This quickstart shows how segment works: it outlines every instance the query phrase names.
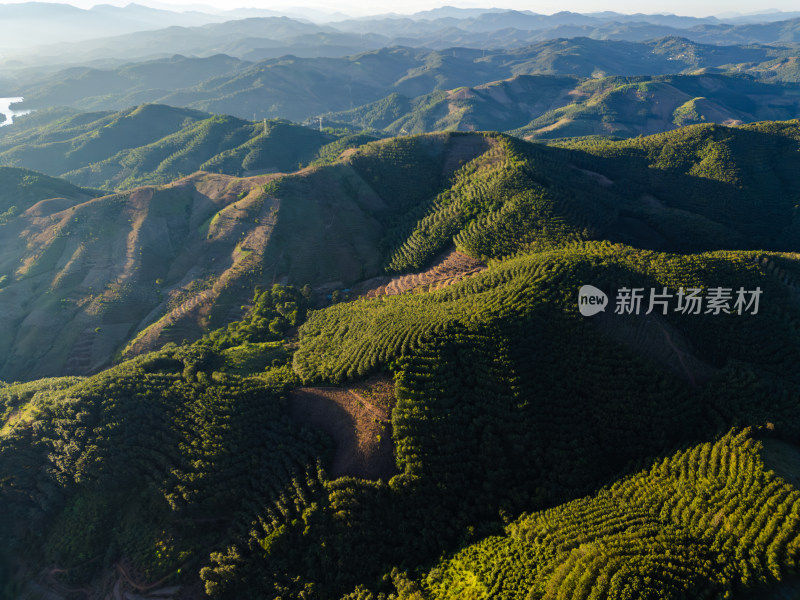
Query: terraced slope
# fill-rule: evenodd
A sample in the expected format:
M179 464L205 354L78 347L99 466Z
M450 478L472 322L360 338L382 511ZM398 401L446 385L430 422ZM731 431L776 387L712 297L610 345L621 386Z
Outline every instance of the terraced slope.
M792 283L798 276L795 256L750 252L722 252L693 255L689 258L631 249L620 245L590 243L505 261L495 267L435 293L380 297L362 302L338 305L312 314L300 330L301 344L295 356L295 369L307 382L319 379L337 381L362 376L379 367L405 357L448 332L468 331L478 327L494 328L508 320L522 319L529 307L569 302L571 315L577 315L577 301L571 296L584 282L593 281L602 289L613 290L622 287L684 288L704 279L703 268L714 268L720 282L760 285L790 305L796 291ZM732 333L733 321L702 315L690 320L684 315L662 317L659 311L652 317L640 316L647 322L659 317L661 332L671 336L672 352L681 352L675 345L694 346L698 355L713 364L719 362L713 340ZM629 330L636 317L608 312L594 322L604 334L639 351L636 328ZM763 359L742 349L719 350L725 355L733 353L762 364ZM736 328L740 332L758 329L754 321L740 321ZM611 261L620 271L612 276L598 267ZM795 345L787 335L784 342L787 355L793 355ZM769 317L762 313L757 320L763 329ZM344 339L336 331L350 331ZM553 279L564 284L557 287L552 284ZM336 344L337 352L331 352L331 343ZM651 350L657 347L651 343L644 343ZM648 358L659 356L659 352L653 352ZM775 313L777 321L785 318Z
M315 588L321 598L418 589L425 597L469 592L480 597L545 597L569 589L580 597L637 588L656 597L702 597L730 589L734 598L756 585L769 590L796 569L797 491L767 471L747 435L734 434L655 463L651 470L614 482L631 467L723 433L735 425L763 426L764 433L788 440L799 433L796 361L800 355L794 324L800 309L792 282L800 273L796 256L756 251L672 255L606 243L590 243L492 263L487 270L438 291L363 299L312 312L301 330L292 373L287 364L296 344L285 338L276 344L240 335L258 332L265 314L261 309L223 336L137 358L91 378L0 388L13 412L0 440L0 460L12 478L0 483L3 502L47 522L20 521L14 531L42 531L49 551L44 558L26 554L29 563L57 565L56 583L107 591L103 567L78 564L70 557L106 548L103 537L76 537L66 532L86 529L83 518L107 521L124 511L108 566L136 564L152 580L196 585L199 572L208 594L217 598L298 597ZM647 355L626 335L609 335L607 326L577 314L577 288L586 280L610 291L616 286L759 286L764 294L758 315L670 314L662 318L710 368L707 380L690 382L657 354ZM41 497L13 494L23 482L54 495L53 504L30 513ZM410 581L392 568L414 563L430 574ZM146 514L130 508L132 484L149 504ZM271 290L277 311L292 310L286 290ZM500 538L498 513L512 521L528 512ZM298 422L327 433L313 444ZM234 355L255 357L260 350L272 363L235 361ZM794 463L774 453L767 460L785 469ZM382 465L393 447L397 470ZM384 371L377 380L357 381L369 371ZM340 388L331 384L348 377L358 380ZM300 390L298 376L317 383ZM390 445L386 420L392 397ZM251 459L271 467L252 470ZM93 506L91 514L70 507Z
M427 598L464 598L533 599L555 597L640 597L644 594L662 598L712 598L754 586L763 594L795 569L800 558L800 529L797 521L800 492L770 471L759 455L760 443L744 432L733 432L716 442L698 445L657 462L648 470L618 482L594 496L523 517L507 526L505 536L490 537L441 562L421 583Z
M760 425L787 440L797 435L797 373L791 366L800 354L794 325L799 304L784 274L798 274L797 256L749 252L673 255L603 243L537 253L495 263L484 272L439 291L360 300L313 312L300 330L300 346L293 357L296 374L317 385L360 379L372 372L394 372L398 402L391 417L399 473L386 488L344 479L331 486L329 504L318 508L316 525L304 531L305 550L297 550L295 568L322 590L334 585L323 566L309 572L301 557L323 543L330 560L343 561L335 580L348 578L352 599L393 589L373 582L412 556L434 568L444 545L471 555L473 542L497 534L499 519L554 506L593 493L647 457L673 454L675 446L712 439L736 424ZM688 461L688 453L638 479L641 495L616 500L612 494L553 510L563 522L575 515L576 523L554 523L546 512L530 553L516 547L492 557L498 543L491 537L473 565L460 555L415 584L396 572L390 577L396 593L418 591L422 598L467 593L482 599L505 593L507 597L551 597L567 591L580 598L611 589L611 597L624 597L624 587L652 597L713 597L721 589L736 599L753 586L773 586L796 570L797 491L765 471L749 450L727 470ZM609 292L620 287L734 286L761 287L764 295L758 315L668 314L663 319L710 369L705 380L688 381L662 353L644 354L636 339L610 334L603 324L577 313L577 289L588 280ZM286 556L278 550L260 554L266 540L298 540L274 525L261 528L236 546L235 561L220 558L202 575L209 589L222 598L256 592L242 584ZM282 588L283 576L275 573L258 593L299 594L302 586ZM776 534L765 546L755 540L768 531ZM716 450L743 443L732 436ZM582 506L596 521L581 522ZM711 443L690 454L711 454ZM767 266L780 261L782 274ZM610 318L646 319L644 314ZM607 517L610 530L597 531Z
M395 276L390 278L384 277L366 281L358 287L358 291L369 298L385 295L396 295L411 291L429 291L448 286L483 270L485 266L481 262L455 250L442 254L439 258L435 259L429 268L421 272Z

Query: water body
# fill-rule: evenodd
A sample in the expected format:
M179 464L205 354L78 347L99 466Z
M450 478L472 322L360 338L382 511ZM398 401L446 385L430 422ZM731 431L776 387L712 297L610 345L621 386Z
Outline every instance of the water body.
M30 110L12 110L10 105L24 101L22 97L10 97L6 98L0 98L0 114L5 115L5 120L0 125L0 127L12 124L14 116L19 116L27 114L31 112Z

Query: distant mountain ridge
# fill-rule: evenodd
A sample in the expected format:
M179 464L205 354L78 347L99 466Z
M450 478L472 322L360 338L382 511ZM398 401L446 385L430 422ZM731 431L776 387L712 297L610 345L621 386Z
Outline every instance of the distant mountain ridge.
M722 46L695 43L684 38L669 37L649 42L629 42L584 38L552 40L510 49L489 51L466 48L433 50L404 47L385 48L336 58L307 58L288 56L252 63L220 54L201 59L178 56L106 69L83 67L21 77L13 93L25 97L25 109L69 105L85 110L121 110L143 102L171 104L247 119L282 117L297 121L326 113L352 109L397 93L411 98L464 86L472 87L520 75L547 74L586 77L652 75L704 72L746 74L769 81L800 81L800 63L792 46Z
M357 128L378 130L391 134L412 134L442 130L473 131L498 129L530 140L590 135L626 137L651 134L697 123L735 124L765 120L783 120L800 118L800 85L796 83L774 84L760 82L750 78L711 74L693 75L666 75L655 77L611 77L584 79L552 75L520 75L512 78L471 87L462 87L411 98L396 93L352 110L324 115L329 121Z
M203 10L181 10L157 8L131 2L122 7L109 4L99 4L87 9L61 2L21 2L0 5L0 20L4 25L4 35L0 43L0 48L21 48L61 42L77 42L93 38L115 36L170 27L198 27L235 20L257 18L288 17L301 18L302 11L276 11L264 9L248 9L220 10L205 6Z
M800 43L800 18L790 12L780 21L773 15L763 21L726 22L712 17L700 18L670 15L624 14L609 12L586 14L563 12L547 15L515 10L435 11L413 15L390 15L315 23L272 12L217 14L159 11L131 5L124 9L96 7L88 11L53 8L54 15L69 22L88 18L88 25L75 24L67 38L57 26L47 25L47 5L19 4L23 8L8 10L6 20L19 37L8 37L7 44L39 45L13 56L14 60L41 62L73 62L149 59L175 54L206 56L217 53L227 53L242 58L264 58L290 54L310 56L332 56L396 45L441 49L456 46L486 49L507 48L558 38L590 37L596 39L644 41L666 36L681 36L696 42L717 44ZM97 19L112 19L98 27Z
M161 105L142 105L120 112L77 113L63 116L56 111L48 121L44 114L12 131L0 142L0 163L10 166L23 166L66 178L83 186L109 190L127 189L146 184L164 184L202 169L209 171L237 175L297 170L300 164L307 164L316 159L321 148L338 137L284 121L251 122L228 116L212 115L204 112Z
M195 26L217 21L220 17L193 11L179 12L157 9L132 3L124 7L108 5L97 5L89 9L84 9L68 4L40 2L22 2L24 3L0 5L0 20L4 25L4 35L0 44L6 48L23 47L44 43L75 41L98 36L98 32L103 32L107 35L119 35L150 29L158 29L169 26Z

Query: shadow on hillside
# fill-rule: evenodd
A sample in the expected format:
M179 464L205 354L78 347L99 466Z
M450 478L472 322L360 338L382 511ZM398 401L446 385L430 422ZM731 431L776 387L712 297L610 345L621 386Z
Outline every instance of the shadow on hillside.
M614 182L609 186L595 185L600 196L610 193L621 197L618 218L600 233L600 237L648 249L690 252L720 249L750 249L797 250L796 234L792 234L795 200L800 194L800 184L794 174L800 169L800 156L797 142L789 137L750 129L731 128L715 125L701 125L659 135L663 144L655 144L653 138L646 138L639 144L634 140L610 143L602 141L583 142L587 149L536 145L532 152L548 160L586 170ZM593 177L585 175L590 183Z

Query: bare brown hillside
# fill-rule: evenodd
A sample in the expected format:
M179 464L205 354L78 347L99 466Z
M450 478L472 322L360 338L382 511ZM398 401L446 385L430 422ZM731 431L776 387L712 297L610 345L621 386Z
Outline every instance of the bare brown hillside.
M405 274L392 277L380 277L368 281L358 288L357 292L369 298L385 295L395 295L411 291L428 291L445 287L481 271L486 269L486 265L475 259L452 248L438 257L428 268L421 272Z
M257 263L274 225L273 205L261 189L269 177L238 178L200 173L167 186L141 188L76 204L52 201L39 203L4 228L0 236L5 251L0 259L0 272L12 274L0 294L7 318L0 323L0 374L31 377L52 373L87 373L107 364L121 345L146 324L166 318L165 325L179 322L182 315L192 313L197 324L202 307L218 298L222 289L237 284ZM138 342L141 349L149 349L146 337ZM150 331L157 344L168 341Z
M369 180L346 159L334 165L307 168L293 174L271 174L244 178L199 172L164 186L149 186L97 198L43 199L0 228L0 305L6 313L0 323L0 380L21 380L54 375L94 373L117 359L158 349L168 342L196 341L204 332L242 317L242 306L250 303L255 285L287 284L320 286L331 282L349 288L379 276L385 263L383 237L395 207L379 193L373 176ZM445 185L452 171L492 149L492 145L483 135L450 137L440 134L431 137L431 154L441 153L441 185ZM455 254L434 265L428 272L387 281L383 293L395 293L412 287L444 285L478 268L467 256Z

